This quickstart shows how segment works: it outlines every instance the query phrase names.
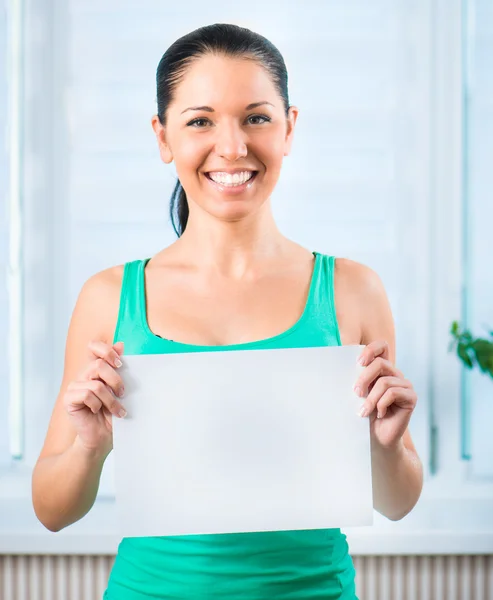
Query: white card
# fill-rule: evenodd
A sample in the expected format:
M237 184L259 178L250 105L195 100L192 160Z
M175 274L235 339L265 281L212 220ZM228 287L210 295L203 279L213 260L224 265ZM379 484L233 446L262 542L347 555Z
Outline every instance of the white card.
M158 536L308 529L372 525L373 519L369 419L356 416L362 401L352 389L362 369L356 362L363 346L337 346L331 347L222 351L175 354L124 355L121 370L126 392L123 403L129 415L123 419L113 418L113 433L116 499L121 535L126 536Z

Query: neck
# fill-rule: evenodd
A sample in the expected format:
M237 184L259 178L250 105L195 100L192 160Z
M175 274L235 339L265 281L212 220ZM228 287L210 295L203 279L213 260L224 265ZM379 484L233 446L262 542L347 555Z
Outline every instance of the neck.
M207 215L200 215L191 211L185 232L175 244L175 248L185 258L198 265L212 270L221 275L230 277L239 278L250 272L254 271L259 263L265 264L266 260L277 257L285 251L289 241L281 234L276 225L269 206L264 206L256 213L235 221L226 221Z

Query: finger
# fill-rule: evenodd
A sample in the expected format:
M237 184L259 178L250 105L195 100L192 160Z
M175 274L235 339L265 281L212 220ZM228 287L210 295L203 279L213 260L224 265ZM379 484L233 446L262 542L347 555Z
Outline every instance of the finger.
M398 387L390 387L384 394L376 404L377 418L383 418L387 412L389 406L393 404L398 404L399 408L407 409L411 412L413 410L416 403L416 395L413 389Z
M368 394L366 401L371 403L374 406L387 390L392 387L403 388L411 388L412 384L408 381L399 377L395 376L387 376L383 377L379 377L375 382L371 390Z
M126 415L126 411L124 407L121 403L115 396L111 389L103 381L97 380L91 380L85 383L85 389L90 389L101 402L103 406L107 408L108 411L114 415L122 417Z
M85 396L80 394L80 389L67 390L65 397L65 406L67 411L72 414L87 407L95 414L100 410L103 405L99 399L93 394Z
M125 408L117 399L105 383L99 380L91 380L83 382L74 382L71 386L71 393L77 392L77 395L74 395L74 403L79 405L84 404L93 396L100 401L103 406L112 414L116 416L125 416L126 412Z
M121 398L124 394L124 384L121 376L116 372L114 368L107 363L104 359L98 358L90 363L81 376L81 381L97 380L99 379L109 386L115 395Z
M354 388L355 393L360 396L363 397L367 395L372 384L378 377L388 376L403 377L402 373L388 360L379 357L372 362L369 366L365 368L358 378Z
M120 353L113 347L101 341L93 341L88 344L88 347L91 361L95 359L100 358L104 360L109 364L117 368L119 368L122 364L120 357Z
M380 400L389 388L395 387L399 388L406 387L408 382L397 377L388 376L378 378L368 395L362 407L366 409L367 415L372 413Z
M124 352L124 342L115 342L117 343L113 344L113 347L121 358ZM121 364L121 359L120 362Z
M84 405L90 408L93 413L94 414L95 414L100 411L103 405L101 401L93 394L87 396L84 400Z
M390 357L390 352L388 343L385 341L374 341L367 345L362 352L358 360L359 364L363 366L367 366L378 357L388 360Z

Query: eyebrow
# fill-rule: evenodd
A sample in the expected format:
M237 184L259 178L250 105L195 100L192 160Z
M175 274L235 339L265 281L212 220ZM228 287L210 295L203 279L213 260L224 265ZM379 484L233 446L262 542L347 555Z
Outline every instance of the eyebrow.
M184 110L181 114L182 114L188 111L198 111L215 112L214 109L208 106L199 106L195 107L190 107ZM267 104L274 107L275 106L271 103L266 101L260 101L262 102L258 102L250 104L244 109L247 110L251 110L265 104Z

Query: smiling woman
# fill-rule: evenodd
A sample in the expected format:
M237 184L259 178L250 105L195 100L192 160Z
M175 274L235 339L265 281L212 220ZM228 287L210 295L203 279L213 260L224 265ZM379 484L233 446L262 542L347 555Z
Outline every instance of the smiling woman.
M173 44L160 62L157 73L158 101L158 113L151 121L158 140L162 159L166 163L175 162L179 179L173 198L170 214L178 213L178 223L173 222L176 232L182 235L187 225L189 212L196 211L193 225L201 228L209 216L230 221L239 219L260 209L265 213L270 212L269 199L279 177L283 159L290 151L298 109L289 105L286 70L281 55L269 42L243 30L241 44L227 48L227 26L216 26L217 43L225 45L211 52L206 41L199 32L194 40L196 53L183 62L181 54L174 52ZM188 107L189 99L205 99L204 105ZM231 203L231 199L245 201ZM183 77L185 63L187 76Z
M179 179L172 197L171 212L178 239L151 258L136 260L99 272L84 283L69 328L64 376L43 449L33 474L33 502L39 520L55 532L82 518L93 506L103 465L112 448L112 418L125 417L123 381L118 372L125 354L177 353L366 344L361 360L367 368L359 383L359 394L365 397L362 416L370 420L375 509L392 519L399 519L412 509L420 494L422 481L421 467L407 428L417 398L412 385L394 365L394 326L385 291L376 273L361 264L308 250L279 233L269 202L280 175L284 157L290 152L299 109L289 105L286 68L280 52L265 38L245 28L218 23L192 32L176 41L163 55L157 70L158 111L151 121L163 163L174 162ZM226 598L355 599L355 571L345 536L339 528L125 539L121 542L105 596L106 600L141 600L145 598Z

